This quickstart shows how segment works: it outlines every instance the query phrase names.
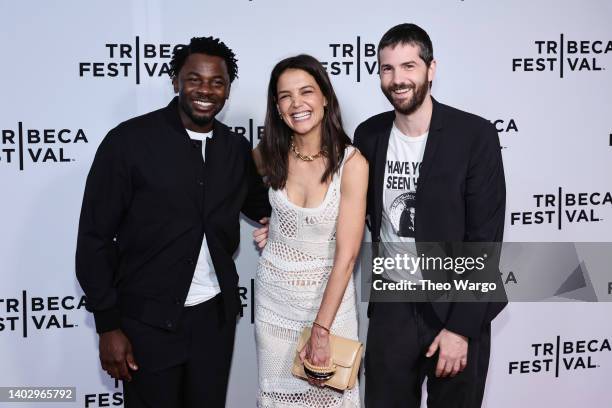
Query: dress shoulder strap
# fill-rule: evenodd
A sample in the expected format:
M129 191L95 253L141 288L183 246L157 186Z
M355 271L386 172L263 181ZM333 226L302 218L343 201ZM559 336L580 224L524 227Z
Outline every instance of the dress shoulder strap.
M341 178L343 171L345 165L348 160L355 154L357 150L358 149L351 145L348 145L345 149L344 156L340 165L338 174L339 178Z

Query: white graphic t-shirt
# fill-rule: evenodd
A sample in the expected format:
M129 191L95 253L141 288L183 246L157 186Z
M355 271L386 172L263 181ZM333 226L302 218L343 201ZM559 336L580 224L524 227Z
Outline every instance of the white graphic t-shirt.
M419 216L415 213L416 195L416 189L428 133L414 137L403 134L394 124L391 131L386 157L383 196L383 208L381 228L381 243L386 257L393 257L397 254L404 254L408 251L413 254L417 254L414 245L409 245L415 241L415 217ZM402 274L402 276L387 276L387 278L395 280L408 278ZM420 272L416 271L410 277L419 279Z

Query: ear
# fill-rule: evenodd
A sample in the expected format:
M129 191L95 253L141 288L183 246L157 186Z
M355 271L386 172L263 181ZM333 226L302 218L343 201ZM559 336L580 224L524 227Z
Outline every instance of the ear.
M433 60L432 60L428 69L428 81L432 83L435 77L436 69L437 64L435 59Z
M327 107L328 103L327 99L324 97L324 102L323 104L324 108Z
M172 80L172 83L174 91L175 94L179 92L179 87L178 80L175 76Z
M229 99L231 88L231 83L229 83L227 87L227 92L225 100L226 98L226 100Z

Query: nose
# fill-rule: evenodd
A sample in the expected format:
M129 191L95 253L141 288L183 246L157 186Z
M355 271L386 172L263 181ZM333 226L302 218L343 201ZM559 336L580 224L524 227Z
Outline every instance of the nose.
M303 101L300 95L295 95L297 96L292 97L292 107L297 108L301 106Z
M212 86L208 83L206 81L202 81L202 82L198 88L197 90L198 94L200 94L204 96L210 95L213 93Z
M393 86L394 85L398 85L402 83L403 82L400 74L401 74L398 70L394 70L392 74L392 78L391 78Z

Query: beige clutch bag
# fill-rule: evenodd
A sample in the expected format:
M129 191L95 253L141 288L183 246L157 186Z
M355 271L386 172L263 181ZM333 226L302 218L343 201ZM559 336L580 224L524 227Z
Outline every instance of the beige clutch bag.
M327 377L324 373L321 379L325 379L325 385L341 391L353 388L355 384L359 370L363 351L363 346L360 342L337 336L330 334L331 355L333 374L330 378L328 372ZM299 340L292 369L292 374L298 377L305 379L312 378L321 372L319 367L310 366L306 361L306 370L299 357L299 353L303 348L310 337L311 328L307 327L302 332ZM307 371L311 375L306 375ZM329 379L324 378L329 377Z

